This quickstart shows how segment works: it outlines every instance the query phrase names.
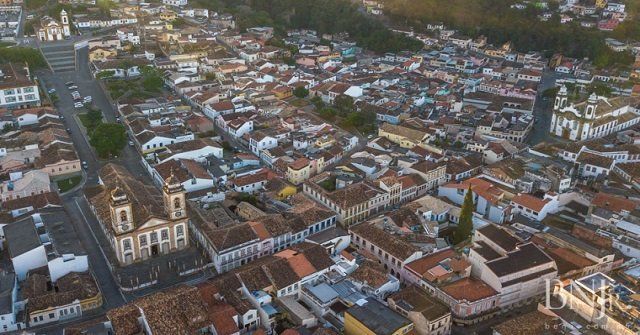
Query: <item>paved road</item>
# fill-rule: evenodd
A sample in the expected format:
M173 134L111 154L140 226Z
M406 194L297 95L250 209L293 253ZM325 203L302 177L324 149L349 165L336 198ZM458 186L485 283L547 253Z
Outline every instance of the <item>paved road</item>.
M553 100L549 99L545 100L542 96L542 94L545 90L555 86L555 82L559 75L552 71L545 71L543 75L542 80L538 87L538 96L534 108L534 115L536 119L536 122L530 135L528 141L532 146L541 142L553 140L549 133L549 129L550 127L552 114Z
M116 114L114 106L110 102L98 83L91 75L88 60L88 52L86 48L78 51L76 55L77 59L74 72L58 72L44 71L36 73L40 82L46 89L55 88L59 99L56 105L59 112L64 118L63 122L69 131L80 160L87 162L88 168L86 172L85 186L92 186L98 184L98 174L100 167L108 162L97 158L75 116L84 111L74 108L72 96L64 84L71 80L79 87L78 91L83 96L92 95L94 106L102 111L107 122L115 122ZM95 220L93 214L89 212L83 202L83 189L62 196L64 206L72 220L79 238L87 252L91 268L95 275L103 295L104 303L103 308L79 319L69 320L69 323L90 319L104 314L107 309L123 305L127 300L125 296L120 290L111 272L105 255L106 251L101 249L95 235L101 233L92 230L89 220ZM140 156L133 148L127 147L118 159L111 160L121 164L141 178L148 178L140 162ZM65 324L53 324L31 329L38 334L61 334Z

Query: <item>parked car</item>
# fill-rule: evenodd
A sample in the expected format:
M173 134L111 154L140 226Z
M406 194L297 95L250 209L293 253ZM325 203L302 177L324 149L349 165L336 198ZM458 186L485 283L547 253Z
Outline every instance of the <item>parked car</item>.
M134 142L133 141L129 141L129 146L134 146Z
M68 81L70 82L66 82L65 85L68 86L74 85L74 82L72 81Z
M83 100L86 102L90 102L92 101L92 97L90 96L85 96Z
M70 86L67 88L70 90L77 90L78 88L78 86L74 85Z
M74 102L74 107L77 108L82 108L84 106L82 102L76 102L75 104Z
M57 91L53 88L52 88L48 90L48 93L51 94L55 93Z

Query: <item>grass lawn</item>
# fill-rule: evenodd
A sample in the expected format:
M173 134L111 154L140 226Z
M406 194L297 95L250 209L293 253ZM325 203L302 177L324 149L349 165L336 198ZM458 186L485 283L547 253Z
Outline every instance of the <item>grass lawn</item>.
M58 186L60 194L69 191L80 183L82 179L82 176L74 176L69 178L60 180L56 182Z
M292 101L291 102L292 105L299 108L304 107L310 104L309 103L307 100L298 98Z

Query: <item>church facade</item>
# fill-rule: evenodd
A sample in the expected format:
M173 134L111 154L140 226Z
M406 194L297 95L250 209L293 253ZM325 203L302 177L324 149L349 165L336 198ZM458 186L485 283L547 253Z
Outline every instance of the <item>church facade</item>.
M62 10L60 14L60 22L48 16L43 16L40 22L40 26L37 30L37 35L39 40L44 42L51 41L58 41L70 36L70 24L68 15L66 11Z
M573 141L582 141L606 136L628 128L640 122L640 97L622 97L606 98L592 93L587 100L574 104L569 99L566 86L562 86L555 99L550 129L552 135Z
M100 178L101 186L93 193L88 195L90 204L111 244L113 250L120 264L125 265L144 260L161 254L165 254L186 248L189 244L188 229L188 218L186 207L185 190L177 178L172 174L165 181L161 192L151 185L146 185L137 180L123 167L113 164L108 164L100 171Z

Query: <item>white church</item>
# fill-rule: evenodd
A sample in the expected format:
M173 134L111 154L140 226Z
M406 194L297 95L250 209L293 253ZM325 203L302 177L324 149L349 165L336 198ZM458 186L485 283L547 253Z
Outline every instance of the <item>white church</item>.
M550 134L573 141L581 141L603 137L630 127L640 122L640 97L620 97L609 98L598 96L594 93L589 96L587 100L575 104L569 101L567 89L563 84L555 99L550 129Z
M37 33L39 40L44 42L49 41L58 41L70 36L70 25L69 18L67 12L63 9L60 14L61 23L54 19L48 16L42 17Z

